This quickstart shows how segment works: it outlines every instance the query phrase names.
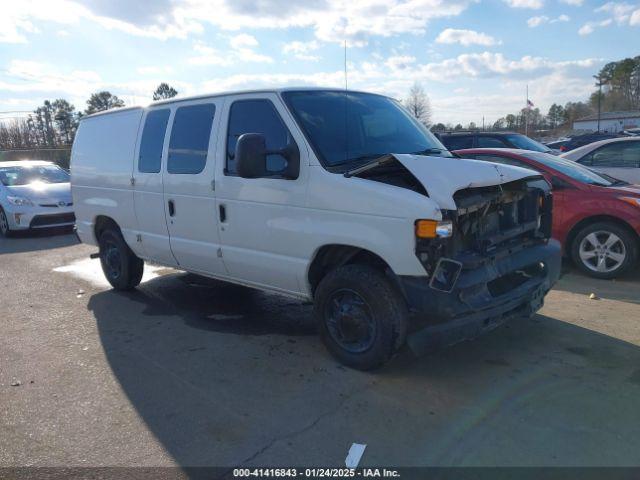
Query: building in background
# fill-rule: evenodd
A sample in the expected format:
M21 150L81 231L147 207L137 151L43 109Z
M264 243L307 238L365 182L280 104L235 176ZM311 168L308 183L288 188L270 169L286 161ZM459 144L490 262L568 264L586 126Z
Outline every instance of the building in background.
M613 112L604 112L600 114L600 131L608 133L617 133L626 130L640 127L640 111L615 111ZM574 121L573 126L573 130L594 132L598 130L598 115L594 114Z

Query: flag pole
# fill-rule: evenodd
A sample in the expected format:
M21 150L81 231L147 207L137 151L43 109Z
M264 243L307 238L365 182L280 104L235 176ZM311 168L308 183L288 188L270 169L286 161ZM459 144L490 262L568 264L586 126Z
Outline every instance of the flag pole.
M528 117L529 107L528 88L528 83L526 86L526 93L525 112L525 135L528 136Z

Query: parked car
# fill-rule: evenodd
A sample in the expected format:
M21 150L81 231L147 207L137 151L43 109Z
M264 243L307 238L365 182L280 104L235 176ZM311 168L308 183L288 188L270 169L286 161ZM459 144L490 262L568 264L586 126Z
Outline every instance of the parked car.
M146 108L116 109L81 119L71 157L72 189L78 218L77 233L83 242L97 246L105 275L115 289L128 290L139 284L146 260L234 283L312 300L321 335L328 349L343 363L364 370L384 363L402 346L410 330L413 349L448 344L480 334L517 315L532 315L559 275L560 245L551 238L550 186L534 171L453 158L440 142L395 100L379 95L338 90L286 89L234 93L157 102ZM409 324L409 313L417 322Z
M51 162L31 160L0 162L0 235L9 236L14 232L19 230L38 229L54 227L73 227L75 219L71 194L69 174L64 170Z
M571 151L577 148L596 142L603 140L615 138L619 138L619 135L611 133L587 133L589 134L576 135L569 138L567 142L559 148L562 153Z
M564 251L583 272L598 278L613 278L632 268L636 263L640 246L640 188L596 172L564 158L537 152L517 150L473 149L455 152L461 156L497 163L531 168L541 173L553 186L554 207L553 224L553 236L562 243Z
M613 177L621 179L633 184L640 184L640 138L630 136L599 141L589 144L566 153L562 154L563 158L574 161L589 168L605 173Z
M456 132L438 134L441 141L450 151L468 148L513 148L530 150L549 153L553 153L551 148L524 135L512 132L464 132L460 133Z
M570 141L571 140L567 138L567 139L558 140L553 142L545 143L546 146L553 151L554 155L556 153L561 153L565 151L566 151L567 146Z

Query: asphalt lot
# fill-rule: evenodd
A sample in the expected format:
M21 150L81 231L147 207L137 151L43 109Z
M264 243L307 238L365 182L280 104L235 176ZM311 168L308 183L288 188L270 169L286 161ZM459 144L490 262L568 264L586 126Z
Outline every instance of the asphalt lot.
M473 342L463 343L442 352L417 358L405 350L380 372L364 373L345 369L330 357L312 331L310 306L285 298L220 283L157 267L136 292L125 294L110 290L99 275L97 261L87 259L94 249L78 244L73 234L0 239L0 466L154 466L309 465L342 466L352 442L368 444L360 465L603 466L640 466L640 272L618 281L596 281L567 270L540 314L530 320L516 321ZM593 291L600 299L588 298Z

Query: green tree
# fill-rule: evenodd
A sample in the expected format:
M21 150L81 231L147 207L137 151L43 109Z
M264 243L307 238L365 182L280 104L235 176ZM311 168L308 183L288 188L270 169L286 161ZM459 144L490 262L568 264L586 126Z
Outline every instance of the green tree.
M494 122L492 129L495 130L501 130L505 129L506 122L505 118L500 118Z
M164 99L174 98L178 93L174 88L163 82L156 89L153 94L153 100L156 101Z
M551 128L556 128L564 123L564 108L560 105L553 103L549 109L547 116L548 121Z
M437 123L432 126L430 130L434 132L442 132L446 131L446 126L442 123Z
M85 111L86 114L92 114L94 113L124 106L124 102L116 96L107 91L101 91L91 95L91 96L87 102L87 107Z
M43 146L54 146L56 141L56 134L53 121L54 113L54 108L49 100L45 100L42 106L38 107L33 113L34 123L38 138L38 143Z
M54 111L54 118L61 140L68 145L73 143L74 138L78 123L78 119L75 111L75 107L66 100L64 99L57 99L52 104Z
M506 129L511 130L515 130L517 127L517 117L513 114L507 114L505 118L506 125Z

